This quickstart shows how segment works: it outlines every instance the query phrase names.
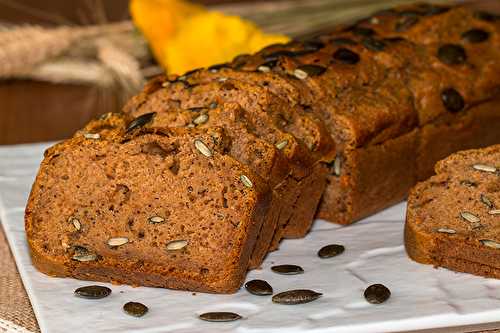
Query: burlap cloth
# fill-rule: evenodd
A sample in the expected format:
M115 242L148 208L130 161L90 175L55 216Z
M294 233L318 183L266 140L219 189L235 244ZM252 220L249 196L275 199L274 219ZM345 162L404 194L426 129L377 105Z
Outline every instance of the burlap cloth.
M40 331L28 297L25 291L14 261L2 227L0 225L0 319L14 324L33 332L38 332ZM0 326L0 332L6 331L1 324ZM13 326L11 331L15 331Z

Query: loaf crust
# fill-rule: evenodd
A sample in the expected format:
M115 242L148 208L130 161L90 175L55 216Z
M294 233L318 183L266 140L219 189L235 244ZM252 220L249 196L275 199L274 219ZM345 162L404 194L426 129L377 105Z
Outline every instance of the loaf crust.
M478 150L461 151L436 164L436 175L425 181L418 184L413 188L409 197L405 230L405 245L408 255L415 261L487 277L500 278L500 229L499 224L500 214L493 214L500 202L500 181L498 171L500 164L500 144ZM482 171L475 167L479 165L497 167L496 171ZM462 214L473 214L472 218Z
M194 71L180 77L168 78L173 82L183 81L187 91L196 91L198 85L210 85L213 96L224 96L225 92L217 91L214 84L219 81L244 82L247 86L246 90L259 91L259 95L266 91L285 101L289 108L300 115L307 114L312 119L324 124L335 142L338 164L331 155L312 159L326 161L330 169L325 194L319 207L318 217L338 223L349 224L404 198L410 186L417 180L427 178L437 160L456 150L489 145L500 141L500 132L494 129L499 125L494 108L500 88L500 27L498 16L477 12L461 6L452 7L417 4L380 12L349 26L343 26L313 40L272 45L253 55L240 56L230 63ZM374 195L378 190L376 182L360 170L370 170L384 179L385 193ZM258 99L263 110L277 109L275 99ZM457 135L456 141L447 139L444 145L433 145L433 140L444 138L446 132ZM473 29L482 31L483 40L465 35ZM467 134L459 130L460 126L471 133L482 130L483 134L466 139ZM369 164L387 167L393 163L395 169L374 170ZM138 98L147 104L147 93ZM489 110L477 116L475 109ZM467 123L475 123L475 130L467 128ZM409 175L402 174L405 167L409 168ZM396 150L401 154L401 162L396 157ZM175 96L170 89L165 95ZM339 163L343 166L337 175Z

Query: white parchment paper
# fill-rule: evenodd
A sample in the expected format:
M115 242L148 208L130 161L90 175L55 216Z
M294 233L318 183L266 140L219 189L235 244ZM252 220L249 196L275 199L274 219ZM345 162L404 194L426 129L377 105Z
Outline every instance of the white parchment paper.
M31 264L24 232L23 213L26 200L46 144L0 147L0 217L42 331L47 333L65 332L187 332L191 333L204 332L298 332L391 332L492 322L500 320L500 281L463 274L414 263L405 254L402 236L405 206L404 202L352 226L342 227L319 220L305 239L283 241L280 250L269 254L261 269L249 272L247 279L259 278L267 280L277 292L299 288L313 289L324 294L320 300L308 304L292 306L273 304L271 298L251 295L243 289L233 295L213 295L151 288L107 285L114 291L110 297L100 300L86 300L73 296L74 289L91 283L72 279L52 278L37 272ZM363 299L363 290L372 283L383 283L391 289L392 297L383 305L371 305ZM196 315L208 311L232 311L241 314L245 319L230 323L207 323L198 319ZM142 318L131 318L122 311L123 304L130 300L145 303L151 311ZM347 249L342 255L329 259L319 259L316 254L318 248L331 243L342 243ZM293 276L278 275L270 271L270 265L288 263L300 265L306 270L304 274Z

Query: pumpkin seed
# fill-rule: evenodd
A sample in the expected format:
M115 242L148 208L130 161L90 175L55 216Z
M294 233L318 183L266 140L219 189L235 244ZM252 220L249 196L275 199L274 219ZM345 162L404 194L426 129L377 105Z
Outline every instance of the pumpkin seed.
M340 176L341 172L342 161L341 156L337 155L335 158L333 165L333 169L335 176Z
M483 194L481 194L480 197L481 202L486 205L489 209L493 209L494 208L494 204L493 203L488 197Z
M365 289L364 296L367 301L372 304L380 304L384 302L388 299L390 298L391 294L390 290L388 288L381 284L374 284Z
M441 95L441 99L444 106L449 112L455 113L461 111L465 106L465 102L463 98L460 94L459 92L452 88L449 88L442 91Z
M129 239L125 237L117 237L113 238L109 238L107 242L108 246L112 247L116 247L121 246L129 242Z
M272 298L272 302L280 304L291 305L302 304L311 302L321 297L323 293L319 293L311 290L300 289L296 289L298 290L293 290L282 292L273 296Z
M477 187L477 183L474 182L469 180L464 180L460 181L460 184L468 187Z
M254 185L253 184L249 178L245 175L240 175L240 180L246 187L250 188Z
M97 255L96 254L91 252L87 249L85 247L79 246L75 246L74 249L74 254L71 259L78 261L83 262L93 261L97 259Z
M101 299L106 297L110 295L112 291L110 288L102 286L95 285L91 285L89 286L81 287L76 289L74 292L76 296L88 299Z
M153 216L148 219L148 220L150 224L157 224L165 222L165 219L163 217L159 216Z
M363 27L357 26L355 26L351 29L350 29L353 34L356 35L364 37L370 37L376 34L374 30L370 28Z
M180 250L184 248L188 245L188 241L184 240L176 240L168 243L166 247L167 251L173 251Z
M239 314L231 312L208 312L200 315L199 316L200 319L211 322L228 322L238 320L242 318Z
M464 32L461 36L464 41L471 43L480 43L485 41L489 39L490 34L486 31L479 29L471 29L471 30Z
M414 16L406 16L397 21L395 28L396 32L404 32L408 30L419 22L419 18Z
M207 114L203 113L201 114L193 120L193 122L194 124L199 125L206 123L208 121L209 117Z
M152 113L147 113L137 117L129 123L126 129L126 133L127 133L137 128L142 127L151 121L156 114L156 112L150 112Z
M68 221L72 224L73 224L74 228L78 231L82 230L81 229L81 225L80 221L76 218L74 217L70 217Z
M194 142L196 149L203 155L207 157L211 157L212 155L212 154L211 150L207 147L203 141L197 139Z
M438 50L437 56L442 63L449 65L456 65L463 64L467 59L466 51L462 46L455 44L446 44L441 46Z
M326 68L322 66L311 64L306 64L298 67L297 70L301 71L305 73L306 73L306 77L309 76L315 76L323 74L326 70Z
M488 214L493 215L500 215L500 209L493 209L495 210L490 210L488 213Z
M480 222L480 218L473 214L469 212L465 211L464 212L460 212L460 216L467 221L474 224Z
M476 170L485 172L494 173L497 171L497 168L493 166L481 164L474 164L472 167Z
M358 54L348 49L344 48L340 48L333 54L333 58L345 64L348 64L353 65L359 62L360 58Z
M276 273L286 275L293 275L305 273L301 266L286 264L284 265L279 265L273 266L272 265L271 270Z
M128 302L123 306L123 310L128 314L135 317L141 317L145 315L148 311L148 307L141 303L137 302Z
M297 78L301 80L303 80L307 78L308 76L307 72L304 71L298 68L294 70L293 75Z
M362 44L368 49L370 50L379 52L384 50L386 46L386 44L382 41L372 38L369 37L362 40Z
M345 249L344 246L337 244L332 244L322 247L318 252L318 256L321 258L329 258L334 257L344 252Z
M333 45L356 45L357 43L356 41L352 40L353 39L338 37L340 38L335 38L330 41Z
M271 295L273 294L273 290L271 286L268 282L263 280L255 279L256 280L247 281L249 282L245 283L245 289L252 294L262 296L267 295Z
M84 133L83 136L87 139L96 139L94 140L100 139L100 134L98 133Z
M447 228L440 228L436 230L438 231L436 232L450 234L455 234L456 232L455 230Z
M275 145L276 147L276 148L280 150L284 149L287 145L288 144L288 140L284 140L279 142Z
M257 68L258 71L266 73L271 71L270 67L262 65Z
M485 246L496 249L500 249L500 243L492 240L490 240L484 239L479 241Z

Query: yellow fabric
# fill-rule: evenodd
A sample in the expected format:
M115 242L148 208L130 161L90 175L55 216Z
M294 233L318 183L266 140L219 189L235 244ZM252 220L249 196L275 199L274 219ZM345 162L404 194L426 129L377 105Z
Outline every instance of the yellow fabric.
M131 0L130 9L134 22L147 39L158 62L170 73L181 74L192 69L232 60L237 54L252 53L270 44L287 42L289 38L282 35L272 35L263 33L256 25L237 16L230 16L217 12L208 11L202 7L180 0Z

